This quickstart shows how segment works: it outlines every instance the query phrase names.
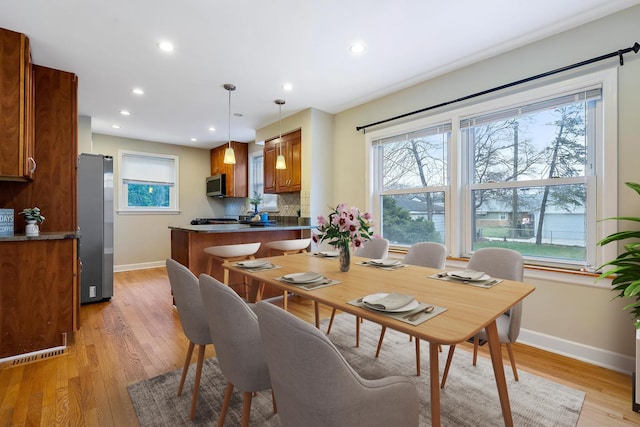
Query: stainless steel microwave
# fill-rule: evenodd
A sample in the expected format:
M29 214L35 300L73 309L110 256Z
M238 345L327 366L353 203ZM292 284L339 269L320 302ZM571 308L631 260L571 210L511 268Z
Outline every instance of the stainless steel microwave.
M206 195L212 197L226 197L226 174L220 174L212 176L206 178Z

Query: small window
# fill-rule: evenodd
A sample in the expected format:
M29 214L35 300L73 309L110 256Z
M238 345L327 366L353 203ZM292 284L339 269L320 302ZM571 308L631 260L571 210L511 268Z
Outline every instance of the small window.
M278 212L278 198L276 194L264 194L264 157L261 151L250 155L250 160L249 179L250 183L249 188L249 197L251 198L256 193L262 196L262 201L258 208L259 211L263 211ZM250 206L251 211L254 206Z
M179 209L178 202L178 160L177 156L119 150L120 173L119 212L134 212L177 213Z

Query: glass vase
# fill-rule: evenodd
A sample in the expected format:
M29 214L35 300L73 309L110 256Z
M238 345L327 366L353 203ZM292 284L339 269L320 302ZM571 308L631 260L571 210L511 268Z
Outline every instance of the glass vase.
M340 271L345 272L349 271L350 265L350 253L349 246L348 242L341 242L338 246L339 257Z

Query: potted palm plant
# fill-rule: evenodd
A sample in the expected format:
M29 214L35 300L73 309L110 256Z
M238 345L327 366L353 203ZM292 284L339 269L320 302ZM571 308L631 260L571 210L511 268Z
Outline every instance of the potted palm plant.
M608 236L598 242L600 246L615 242L627 242L624 246L624 252L620 253L616 258L603 264L599 269L608 268L597 277L598 281L613 275L612 283L613 291L618 292L617 297L628 299L629 303L624 306L623 310L630 310L633 317L636 329L636 356L634 378L634 393L632 409L640 413L640 382L636 377L636 373L640 371L640 254L640 230L631 230L629 231L619 231ZM640 224L640 217L621 216L609 218L605 220L631 221ZM626 181L625 185L640 195L640 184Z
M599 269L608 268L607 270L601 273L597 280L601 280L607 277L614 276L612 280L613 291L618 292L618 297L629 299L630 303L623 308L630 310L634 318L636 328L640 330L640 230L632 230L630 231L619 231L608 236L599 241L598 245L605 245L614 242L630 241L624 245L625 251L620 254L614 259L603 264ZM604 219L607 220L632 221L640 224L640 217L632 217L624 216ZM626 185L640 195L640 184L626 181Z

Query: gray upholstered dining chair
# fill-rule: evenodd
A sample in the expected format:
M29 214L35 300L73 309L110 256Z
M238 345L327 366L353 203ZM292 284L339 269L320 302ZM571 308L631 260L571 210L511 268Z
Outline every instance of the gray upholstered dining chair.
M403 260L404 264L443 269L445 265L447 250L446 246L440 243L434 242L420 242L412 245L409 249ZM420 359L420 340L416 338L415 347L416 345L416 365L417 375L421 376ZM382 329L376 351L375 357L379 356L383 340L386 330L386 326L382 326Z
M259 302L255 307L274 392L278 402L280 420L283 426L369 426L418 426L419 414L419 399L415 383L407 377L395 376L372 380L363 379L349 364L325 335L310 324L267 302Z
M473 253L466 268L478 271L482 271L496 278L517 281L523 281L523 259L520 253L514 250L503 248L482 248ZM518 381L518 376L511 344L515 342L519 336L522 316L522 300L495 320L500 344L505 344L506 346L515 380ZM487 341L486 331L483 329L473 337L474 348L473 357L473 365L476 366L478 346L481 340ZM444 388L455 349L455 345L450 346L441 384L441 388Z
M176 307L181 323L183 331L189 341L189 345L177 394L181 396L195 345L199 346L191 408L190 413L190 419L194 418L195 414L206 345L213 343L201 298L198 278L186 267L172 259L166 259L166 267Z
M382 238L374 238L368 241L367 241L359 248L354 253L355 256L363 257L373 259L383 259L388 257L389 240ZM356 347L359 346L360 325L361 319L356 316ZM335 307L332 311L327 329L327 334L330 333L336 312Z
M270 378L261 340L257 317L251 308L234 290L208 275L202 273L199 278L202 301L206 309L206 314L219 365L227 383L225 394L218 422L218 426L223 426L233 391L234 387L241 391L243 400L241 426L248 426L253 393L271 388ZM276 408L274 399L274 413Z

